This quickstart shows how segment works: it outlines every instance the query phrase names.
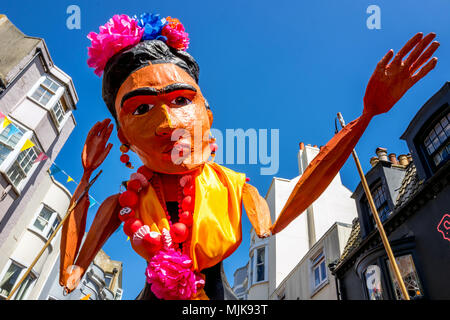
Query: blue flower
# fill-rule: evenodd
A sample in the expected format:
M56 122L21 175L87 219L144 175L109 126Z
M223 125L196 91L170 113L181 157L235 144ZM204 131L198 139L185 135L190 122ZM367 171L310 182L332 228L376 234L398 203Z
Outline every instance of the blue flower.
M163 28L167 23L166 18L161 18L159 14L142 13L138 18L136 15L132 18L138 22L138 26L144 29L144 33L142 37L141 41L148 40L152 40L154 39L166 41L166 38L160 34Z

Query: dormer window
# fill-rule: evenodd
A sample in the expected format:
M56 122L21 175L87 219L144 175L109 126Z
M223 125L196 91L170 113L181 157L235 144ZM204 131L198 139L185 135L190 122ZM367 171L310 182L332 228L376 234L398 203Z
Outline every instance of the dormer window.
M443 164L448 160L450 153L450 113L448 113L442 117L430 131L424 140L424 145L428 155L433 162L436 168Z
M387 197L382 184L380 184L370 190L381 222L384 222L389 216L391 212L388 204ZM372 212L369 205L366 197L363 198L363 203L366 211L371 218L372 227L375 226L375 221L373 217Z

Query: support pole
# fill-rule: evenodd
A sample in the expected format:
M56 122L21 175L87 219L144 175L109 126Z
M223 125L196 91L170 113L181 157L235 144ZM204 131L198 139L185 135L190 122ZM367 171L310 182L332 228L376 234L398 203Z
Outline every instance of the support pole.
M358 157L355 150L353 148L352 153L358 172L360 176L362 185L364 190L371 210L378 229L380 234L380 236L387 254L393 270L401 291L405 300L410 300L410 298L402 277L393 253L382 223L380 219L372 196ZM342 127L345 127L345 123L341 113L339 112L337 116Z
M50 237L45 244L25 273L20 280L14 287L9 295L6 300L10 300L14 294L29 274L44 252L58 232L59 230L70 215L70 214L75 208L81 199L86 195L90 188L97 179L102 172L101 169L94 178L90 182L86 187L83 192L77 200L73 202L71 206L67 210L66 214Z

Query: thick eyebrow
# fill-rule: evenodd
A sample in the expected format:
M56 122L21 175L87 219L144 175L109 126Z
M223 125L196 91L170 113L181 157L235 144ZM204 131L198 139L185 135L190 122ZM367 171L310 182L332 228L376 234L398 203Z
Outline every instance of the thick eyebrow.
M162 94L167 94L176 91L183 90L187 90L195 92L197 92L197 89L193 86L186 83L175 83L167 86L161 89L156 89L152 87L143 87L129 92L124 95L121 101L121 107L122 107L126 100L137 96L141 96L145 95L150 96L156 96Z

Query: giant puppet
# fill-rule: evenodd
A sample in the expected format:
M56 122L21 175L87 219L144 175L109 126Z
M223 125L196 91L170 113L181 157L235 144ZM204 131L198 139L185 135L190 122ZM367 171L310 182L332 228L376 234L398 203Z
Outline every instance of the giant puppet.
M88 195L83 196L64 224L61 245L60 283L68 293L73 290L95 256L106 241L124 221L123 231L130 237L132 248L147 261L147 269L141 271L146 277L146 285L137 299L224 299L226 287L223 278L222 261L235 251L242 239L241 214L243 206L258 237L266 237L279 232L316 200L326 188L343 165L374 115L388 112L404 93L436 66L437 58L430 59L440 44L434 40L435 35L418 33L396 54L391 50L381 59L369 81L363 100L364 108L361 116L347 125L323 147L302 175L273 226L267 203L254 187L247 183L245 175L228 169L209 160L217 147L210 135L213 115L199 86L199 68L193 57L186 52L189 42L188 35L178 19L151 14L132 17L117 14L96 33L90 33L89 64L100 77L103 73L102 96L116 123L122 151L121 161L131 168L127 152L131 150L137 154L144 164L125 182L126 190L108 198L102 203L82 246L89 200ZM94 125L88 134L82 154L84 173L72 199L78 199L88 184L92 173L104 160L113 145L107 143L114 127L107 119ZM200 131L202 139L195 140Z

